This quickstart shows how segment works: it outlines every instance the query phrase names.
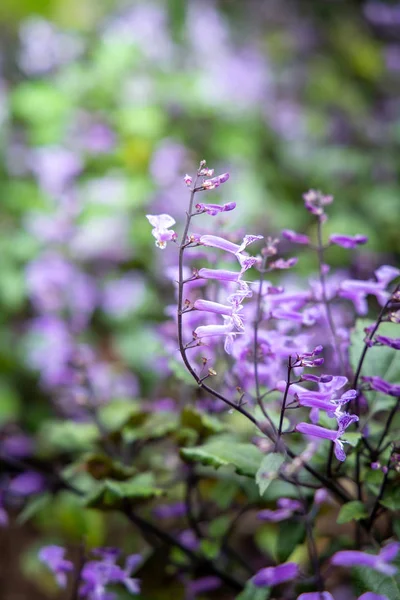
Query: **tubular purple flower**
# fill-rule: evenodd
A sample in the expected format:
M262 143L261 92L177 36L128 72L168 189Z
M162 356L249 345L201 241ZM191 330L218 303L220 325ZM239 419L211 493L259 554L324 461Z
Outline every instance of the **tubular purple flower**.
M347 249L353 249L359 245L364 244L368 242L368 237L364 235L358 234L354 236L350 236L339 234L332 234L329 239L330 243L340 246Z
M271 510L267 509L259 512L257 516L258 519L269 522L279 522L288 519L293 515L293 511L289 509L281 508L283 509Z
M390 338L386 336L378 335L376 335L374 339L378 343L382 345L388 346L394 349L399 350L400 350L400 338Z
M191 183L192 185L193 179L190 175L186 174L184 178L184 181L187 186L190 187Z
M240 277L240 273L226 270L215 269L201 268L198 272L198 277L205 279L214 279L222 281L238 281L239 277Z
M357 312L362 315L368 313L368 307L366 299L367 295L375 295L380 304L384 305L389 298L389 294L386 290L387 284L400 275L400 270L391 266L385 265L376 270L375 274L377 281L369 280L365 281L353 280L345 280L340 284L338 292L340 296L348 299L353 302Z
M400 543L396 542L392 542L382 549L378 555L374 555L359 551L340 551L334 554L331 560L331 564L338 566L353 566L357 565L362 566L366 566L386 575L391 576L397 572L397 568L389 563L389 561L393 561L400 549Z
M295 429L301 433L314 437L331 440L334 444L335 448L335 455L338 460L343 462L346 457L343 447L343 442L339 439L345 431L353 422L358 421L358 417L355 415L350 415L346 413L338 415L337 419L338 423L338 430L336 431L327 429L317 425L305 423L300 423L296 425Z
M166 214L161 214L159 215L146 215L146 217L154 228L152 231L152 235L155 237L156 241L155 243L158 248L163 249L166 247L166 242L176 239L176 233L172 230L168 229L175 224L175 220L170 215Z
M282 236L286 239L294 243L300 244L303 245L307 245L310 243L310 239L307 235L295 232L295 231L287 229L286 229L282 231Z
M374 390L394 397L400 397L400 385L390 383L377 376L362 376L363 381L369 383L370 387Z
M231 253L236 254L240 251L240 246L218 236L210 235L204 235L200 237L199 243L203 245L220 249Z
M215 216L222 212L226 212L234 210L236 207L236 202L231 202L223 205L213 204L206 204L200 203L196 204L195 209L196 207L197 212L202 213L204 212L211 216Z
M229 179L229 173L225 173L210 179L203 181L202 185L201 185L200 189L206 190L210 190L214 189L218 187Z
M205 337L210 337L230 334L234 330L234 326L232 320L222 325L206 325L197 327L194 332L197 339L201 339Z
M199 299L194 302L193 307L198 310L202 311L211 312L216 314L227 315L232 315L232 306L228 306L215 302L202 299Z
M281 583L295 579L300 573L299 565L295 563L287 563L274 567L268 567L260 570L253 578L253 584L258 587L263 587L265 586L272 587Z

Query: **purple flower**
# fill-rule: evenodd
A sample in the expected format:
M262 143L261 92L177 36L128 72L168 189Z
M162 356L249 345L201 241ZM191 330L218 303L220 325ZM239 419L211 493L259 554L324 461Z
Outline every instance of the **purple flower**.
M302 512L303 508L301 502L287 498L280 498L277 502L278 509L274 511L275 510L266 510L260 511L257 515L259 519L266 521L273 522L279 522L286 519L290 518L294 512Z
M293 257L292 258L286 259L281 258L270 264L270 269L276 269L283 270L291 268L297 264L299 258Z
M45 480L42 474L32 471L28 471L23 473L22 473L13 478L8 487L8 491L16 495L23 496L27 496L35 494L40 492L44 489L45 485Z
M335 455L338 460L344 461L346 457L343 447L343 442L339 439L343 434L349 425L358 420L358 416L345 413L338 418L338 430L336 431L327 429L317 425L305 423L300 423L295 427L296 431L311 436L331 440L335 446Z
M227 270L217 269L201 268L198 272L198 277L206 279L213 279L221 281L238 281L240 276L240 272L235 272Z
M236 202L231 202L222 205L214 204L207 204L199 203L195 205L196 211L200 213L205 212L211 216L215 216L222 212L226 212L236 209Z
M214 189L218 187L229 179L229 173L225 173L208 180L204 180L200 188L201 189L206 190L210 190Z
M141 559L140 555L131 555L127 557L124 569L115 563L120 553L118 549L110 548L100 548L92 552L94 556L98 556L101 560L95 560L87 562L83 568L81 577L83 582L80 588L80 595L88 600L111 600L117 597L113 594L109 593L106 588L109 584L122 583L131 594L140 594L139 580L130 578L131 573L137 566Z
M384 336L380 335L376 335L374 339L376 340L374 341L382 345L385 345L397 350L400 350L400 338L391 338Z
M400 542L393 542L382 548L378 555L374 555L359 551L340 551L334 554L331 560L331 564L338 566L366 566L386 575L391 576L397 572L397 568L389 563L389 562L394 560L400 549Z
M297 600L334 600L333 596L329 593L329 592L326 591L322 592L313 592L303 593L299 596L298 596Z
M260 570L253 578L253 582L255 586L260 587L267 586L272 587L281 583L295 579L299 574L300 570L298 564L294 563L286 563L275 567L268 567Z
M234 336L240 332L234 332L234 323L232 319L226 319L225 324L217 325L208 325L200 326L195 329L194 334L195 338L201 341L204 338L208 337L221 336L225 336L225 350L229 355L231 352Z
M345 280L341 282L339 289L339 295L352 301L357 312L362 315L368 313L368 307L366 299L367 295L375 295L380 304L384 305L389 298L389 294L386 290L387 284L400 275L400 269L385 265L375 271L376 281L370 280L366 281L352 280Z
M175 224L175 220L170 215L166 214L161 214L159 215L146 215L146 217L154 228L152 231L152 235L155 237L156 241L155 243L157 247L161 249L165 249L167 241L176 240L176 233L172 230L168 229Z
M212 576L205 576L195 580L191 581L187 586L187 593L190 599L190 600L194 599L197 595L202 594L206 592L211 591L218 589L221 585L221 581L218 577Z
M368 242L368 237L364 235L358 234L354 236L350 236L339 234L332 234L329 239L331 243L342 247L348 249L352 249L359 245L364 244Z
M331 204L333 201L333 196L329 195L324 195L319 191L311 189L307 193L303 194L303 198L305 202L305 207L308 211L317 216L322 220L326 220L324 209L325 206Z
M59 586L65 589L67 582L67 573L73 570L73 564L71 561L64 559L64 557L66 550L62 547L54 545L50 545L42 548L39 552L39 560L45 564L53 573Z
M363 381L369 383L370 387L374 390L394 397L400 397L400 385L396 384L392 384L388 382L377 376L362 376Z
M184 183L185 181L186 186L190 187L191 183L192 185L193 179L190 175L186 174L184 178Z
M295 232L295 231L287 229L286 229L282 231L282 236L286 239L294 243L305 245L309 244L310 243L310 239L307 235Z

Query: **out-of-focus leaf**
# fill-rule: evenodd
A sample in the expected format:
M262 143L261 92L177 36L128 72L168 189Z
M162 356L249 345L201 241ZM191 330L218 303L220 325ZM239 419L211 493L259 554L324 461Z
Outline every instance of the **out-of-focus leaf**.
M98 411L99 418L108 431L118 431L129 421L130 424L142 424L147 418L149 413L145 413L141 408L139 402L135 401L113 400L100 408Z
M235 600L267 600L270 598L271 590L270 588L264 587L261 588L254 585L251 580L246 583L244 590L237 596L236 596Z
M91 454L84 457L81 465L94 479L101 480L109 478L123 481L133 476L136 471L135 467L131 466L127 466L119 462L112 459L111 457L104 454Z
M256 482L259 488L260 493L262 496L272 482L275 478L276 480L279 469L284 462L284 457L280 454L276 453L272 453L265 456L264 457L257 471L256 476Z
M304 541L306 533L304 523L295 523L287 521L279 524L279 534L277 546L277 554L280 563L287 561L288 557L292 554L296 546Z
M400 585L396 577L387 576L367 567L352 567L352 574L361 591L371 591L381 595L386 596L391 599L400 598Z
M199 435L202 438L218 433L224 430L224 425L215 418L199 411L193 407L188 405L183 408L180 419L182 426L194 429Z
M52 495L46 492L42 494L33 496L29 498L26 504L18 516L17 519L18 524L22 525L31 519L40 511L44 509L51 503L52 499Z
M247 443L242 443L227 439L220 439L208 443L202 446L181 449L180 453L182 458L189 462L199 462L204 465L209 465L217 468L224 466L233 465L237 473L252 477L255 476L263 456L260 450L254 445Z
M39 448L44 453L66 452L71 453L75 453L91 449L100 438L100 434L96 425L89 423L82 423L70 420L63 421L47 421L43 426L39 434Z
M140 503L161 496L164 492L155 485L153 473L144 473L123 482L119 482L111 479L105 480L95 493L85 499L84 504L90 508L96 508L104 510L112 510L117 509L124 505L127 500L130 505Z
M347 523L353 520L358 521L367 517L368 516L366 508L361 501L352 501L347 503L342 506L337 519L337 524L342 524Z

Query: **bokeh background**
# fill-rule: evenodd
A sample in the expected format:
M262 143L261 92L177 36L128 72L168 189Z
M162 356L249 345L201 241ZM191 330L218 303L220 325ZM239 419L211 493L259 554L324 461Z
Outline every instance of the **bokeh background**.
M160 393L160 377L180 370L169 362L154 325L165 320L165 298L173 299L171 287L164 279L164 270L171 265L171 254L156 252L145 213L167 212L179 220L186 209L187 191L181 178L204 158L218 171L230 171L231 179L214 198L225 202L236 201L239 207L228 218L226 227L274 236L284 227L313 234L310 216L303 208L302 193L312 187L335 196L326 233L367 234L369 246L351 258L344 249L329 250L330 263L366 277L381 263L395 264L400 254L399 218L400 212L400 3L353 0L219 0L128 0L1 0L0 13L0 444L12 437L17 455L29 454L33 434L42 453L61 443L74 445L73 432L56 432L45 425L55 415L68 413L68 400L55 393L62 378L70 336L62 317L70 316L73 332L91 345L97 355L97 391L104 396ZM14 524L0 531L0 596L6 600L33 599L53 592L51 581L37 572L36 549L47 536L78 540L84 530L95 546L107 543L107 528L98 514L91 523L62 494L53 511L33 525ZM315 267L314 257L303 254L297 272L306 277Z

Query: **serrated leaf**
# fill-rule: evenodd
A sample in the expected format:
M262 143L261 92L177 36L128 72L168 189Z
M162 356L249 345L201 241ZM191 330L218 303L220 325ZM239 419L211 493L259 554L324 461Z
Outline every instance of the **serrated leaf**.
M337 519L337 524L342 524L347 523L353 520L358 521L361 519L366 518L368 514L364 505L361 501L351 501L342 506Z
M235 600L267 600L270 598L271 590L270 588L264 587L260 588L255 586L252 581L248 581L245 586L244 590L237 596L236 596Z
M180 454L183 459L189 462L197 462L217 468L224 466L233 465L237 473L249 476L254 477L257 471L263 456L260 450L252 444L248 443L240 443L227 439L223 439L210 442L202 446L198 446L193 448L185 448L180 450Z
M277 477L278 472L285 459L281 454L277 453L270 453L263 458L259 467L256 474L256 482L259 488L260 494L262 496L269 486Z

